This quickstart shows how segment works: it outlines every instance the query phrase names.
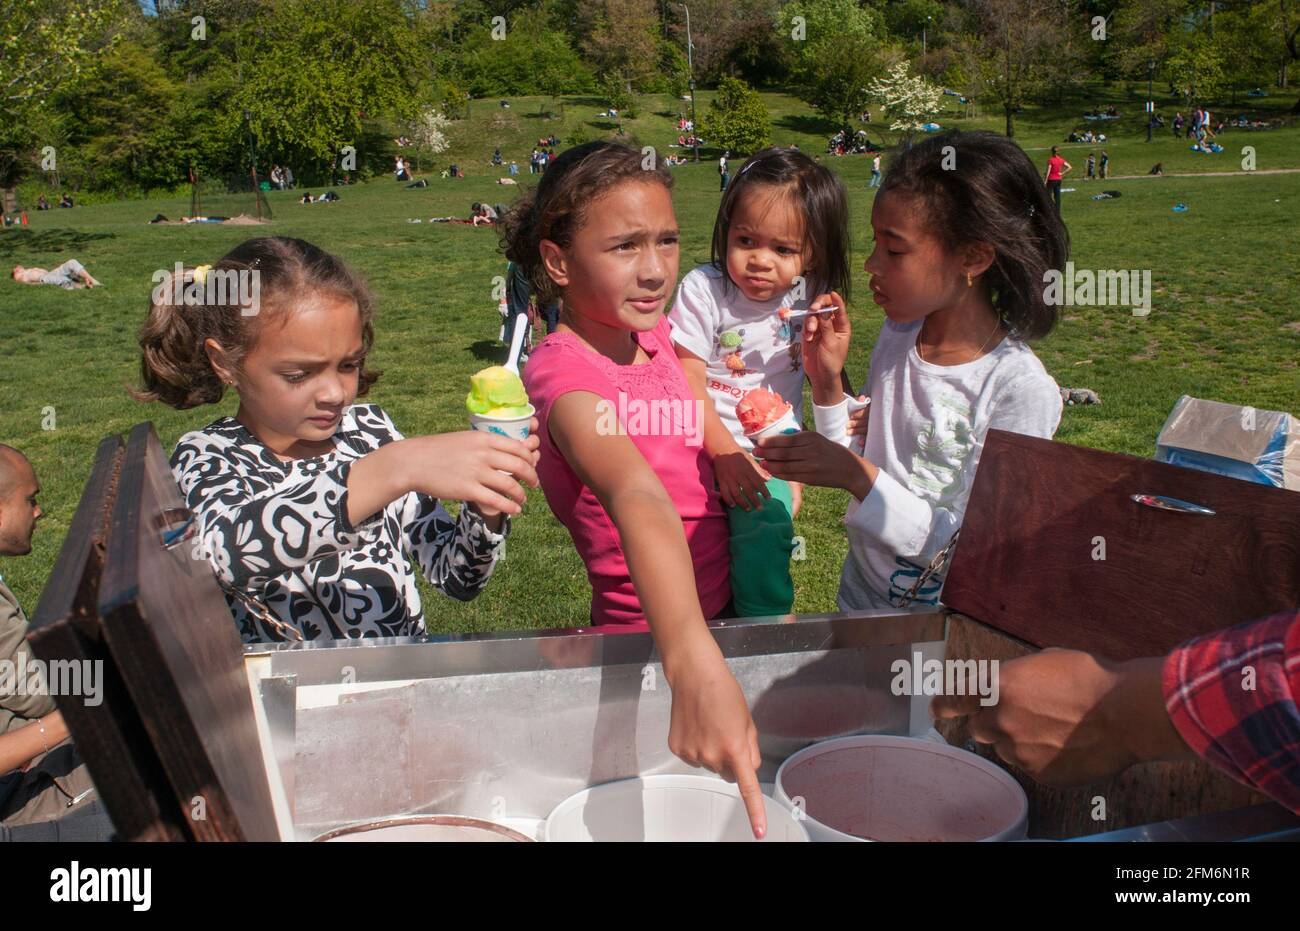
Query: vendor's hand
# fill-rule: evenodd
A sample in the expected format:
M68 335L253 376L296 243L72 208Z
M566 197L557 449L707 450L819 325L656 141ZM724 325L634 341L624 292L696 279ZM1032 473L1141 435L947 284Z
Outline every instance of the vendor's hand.
M713 459L715 476L722 499L729 507L739 507L746 511L762 508L764 499L771 497L766 485L767 479L771 477L750 453L738 448L733 452L720 454Z
M539 480L535 469L540 441L535 431L537 420L532 421L534 430L526 440L521 441L488 432L466 431L412 438L411 448L416 459L407 466L412 476L411 488L441 499L459 500L474 504L485 517L520 513L526 500L526 491L521 483L538 488Z
M738 785L755 837L761 839L766 833L765 803L756 773L761 761L756 729L743 693L710 636L707 647L692 654L688 665L674 669L671 680L672 698L669 749L688 764L703 767Z
M813 430L764 438L756 448L770 474L789 481L848 490L860 499L868 493L875 474L871 465L847 448L824 437Z
M835 291L817 297L811 304L811 309L834 308L834 312L829 318L807 315L804 326L802 350L805 372L812 385L837 383L848 353L851 335L851 327L843 298Z
M998 755L1045 784L1065 787L1105 780L1140 760L1186 758L1190 753L1166 714L1160 680L1162 659L1145 659L1119 664L1076 650L1046 649L1039 653L1000 663L998 703L984 708L978 696L937 696L931 703L932 714L941 719L969 715L970 734L975 741L993 745Z

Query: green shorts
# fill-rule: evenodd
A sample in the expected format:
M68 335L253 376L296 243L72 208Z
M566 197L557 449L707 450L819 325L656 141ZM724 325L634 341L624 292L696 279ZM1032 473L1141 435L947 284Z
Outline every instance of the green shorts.
M756 617L789 614L793 608L794 588L790 570L790 559L794 547L793 508L790 486L786 481L774 477L765 484L772 497L765 499L761 509L747 511L739 507L728 507L730 533L731 587L737 617Z

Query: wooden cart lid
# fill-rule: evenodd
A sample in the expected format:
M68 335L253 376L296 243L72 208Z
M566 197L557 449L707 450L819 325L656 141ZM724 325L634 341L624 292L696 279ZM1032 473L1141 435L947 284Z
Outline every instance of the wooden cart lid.
M59 709L121 840L184 840L189 836L180 811L172 800L164 771L105 641L96 611L106 529L114 501L122 451L121 438L115 435L102 440L69 529L31 620L28 638L35 656L45 663L72 663L77 669L99 669L98 689L89 702L87 696L55 695Z
M990 429L987 436L942 597L947 606L1034 645L1084 649L1119 659L1163 654L1184 639L1300 606L1300 493L1153 461ZM1132 495L1165 496L1209 508L1214 515L1160 509L1133 501Z
M223 595L205 558L185 535L168 533L184 527L189 516L151 423L143 423L130 430L118 478L118 492L106 538L106 553L97 604L106 642L130 694L148 740L163 765L169 788L168 805L183 812L188 832L197 840L275 840L279 839L244 666L242 646ZM164 535L177 537L168 547Z

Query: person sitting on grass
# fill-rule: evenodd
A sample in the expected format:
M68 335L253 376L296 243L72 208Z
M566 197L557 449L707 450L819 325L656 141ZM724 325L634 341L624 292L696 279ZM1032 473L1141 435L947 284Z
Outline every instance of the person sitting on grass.
M75 259L70 259L54 269L48 270L43 268L15 265L11 272L12 279L20 283L56 285L65 289L93 288L102 285Z
M35 209L39 211L48 210L52 208L42 192L38 197L37 203Z
M499 218L496 210L485 203L481 203L475 202L472 206L470 222L475 226L490 226L495 224Z
M65 193L62 196L59 204L57 205L61 208L70 208L74 207L74 202L70 195Z

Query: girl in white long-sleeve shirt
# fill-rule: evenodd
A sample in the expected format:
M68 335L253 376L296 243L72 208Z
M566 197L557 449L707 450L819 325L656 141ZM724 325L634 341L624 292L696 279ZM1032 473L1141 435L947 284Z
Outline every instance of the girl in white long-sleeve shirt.
M827 323L810 318L805 328L804 363L813 388L816 431L774 438L760 444L768 471L780 478L848 490L853 495L845 519L851 549L842 571L838 600L841 611L895 606L960 527L988 429L995 428L1050 439L1059 423L1062 405L1058 387L1025 341L1045 335L1055 323L1057 309L1046 301L1044 273L1064 267L1069 239L1031 162L1017 145L996 134L952 132L915 145L893 165L872 207L875 248L866 265L875 299L887 315L870 359L868 430L860 456L849 446L848 405L838 380L849 345L850 323L843 308ZM944 579L936 574L912 595L912 604L937 604Z

